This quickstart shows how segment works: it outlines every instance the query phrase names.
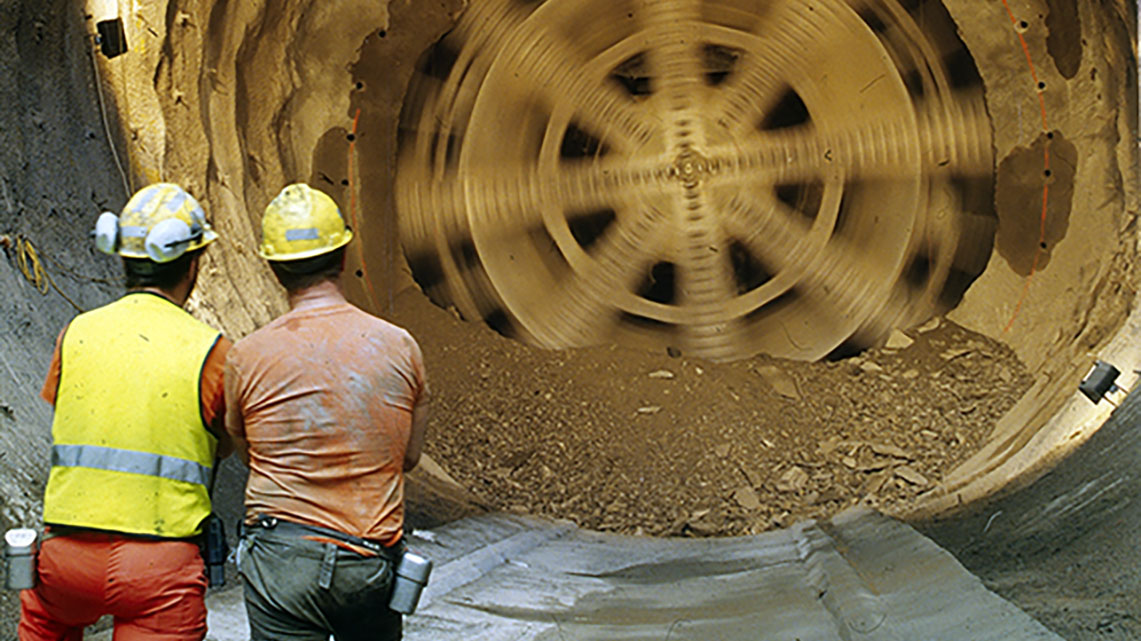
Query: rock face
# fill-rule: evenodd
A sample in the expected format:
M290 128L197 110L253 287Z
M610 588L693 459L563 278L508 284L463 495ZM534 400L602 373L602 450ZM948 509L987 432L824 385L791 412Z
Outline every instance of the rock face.
M5 0L0 5L0 95L0 301L0 414L0 529L37 523L48 458L50 408L38 395L57 334L76 312L72 302L83 308L97 306L114 295L119 265L98 255L86 239L94 216L103 208L117 209L125 203L125 188L110 153L93 84L91 59L80 12L69 2L17 2ZM0 636L11 638L19 601L9 592L0 592ZM43 268L43 276L35 277L33 250ZM34 278L26 279L20 267L21 255ZM113 112L109 116L112 127L118 120Z

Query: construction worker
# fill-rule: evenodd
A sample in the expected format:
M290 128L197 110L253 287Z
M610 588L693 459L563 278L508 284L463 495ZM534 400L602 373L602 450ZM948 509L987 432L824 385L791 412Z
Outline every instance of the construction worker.
M333 199L303 183L286 186L264 211L260 252L287 293L290 311L236 343L226 362L227 429L250 470L245 494L246 516L238 557L252 639L326 640L331 633L338 641L401 639L402 616L387 607L396 561L402 548L404 474L418 463L424 440L429 398L421 352L411 334L346 302L341 285L346 245L353 237Z
M216 330L194 319L181 308L195 286L201 253L216 237L196 200L176 184L162 183L144 187L130 199L120 216L104 212L96 226L96 247L122 258L128 292L115 302L76 316L60 334L41 395L53 406L51 466L43 500L44 539L38 555L38 585L21 593L22 616L18 627L19 640L82 640L84 628L106 614L114 615L115 639L202 640L206 634L205 577L198 541L211 510L210 488L216 458L231 449L225 432L222 375L229 342Z

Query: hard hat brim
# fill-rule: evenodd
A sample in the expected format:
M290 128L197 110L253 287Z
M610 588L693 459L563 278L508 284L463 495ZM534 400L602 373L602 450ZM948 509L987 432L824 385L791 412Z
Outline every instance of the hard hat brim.
M343 238L331 246L315 248L314 249L284 254L266 254L264 247L259 248L258 255L265 260L273 262L285 262L306 259L329 253L348 244L354 237L351 229L346 228L343 234Z

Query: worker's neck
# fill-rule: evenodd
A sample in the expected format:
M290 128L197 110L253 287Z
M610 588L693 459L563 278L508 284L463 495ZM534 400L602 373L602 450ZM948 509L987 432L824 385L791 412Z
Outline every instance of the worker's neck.
M199 264L199 257L194 255L189 264L187 270L179 281L169 288L162 288L155 286L147 286L129 289L130 292L148 292L165 298L179 307L183 307L187 301L196 284Z
M128 290L130 293L141 292L147 292L159 296L168 300L179 307L183 306L188 298L190 292L179 289L181 291L173 291L156 287L151 287L141 287Z
M288 300L291 310L296 310L342 304L346 302L341 286L340 278L324 280L304 289L288 292Z

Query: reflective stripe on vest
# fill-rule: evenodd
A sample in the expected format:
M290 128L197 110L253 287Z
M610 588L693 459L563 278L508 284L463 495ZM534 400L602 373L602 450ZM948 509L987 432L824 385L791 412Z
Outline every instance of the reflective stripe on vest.
M201 375L206 359L220 335L168 300L150 293L131 293L108 305L75 317L65 331L60 346L60 378L52 427L52 465L44 495L44 519L46 523L171 538L195 536L212 508L208 490L217 442L204 423L201 408Z
M52 467L81 467L146 475L207 486L211 475L211 469L196 462L162 455L89 445L55 445L52 449Z

